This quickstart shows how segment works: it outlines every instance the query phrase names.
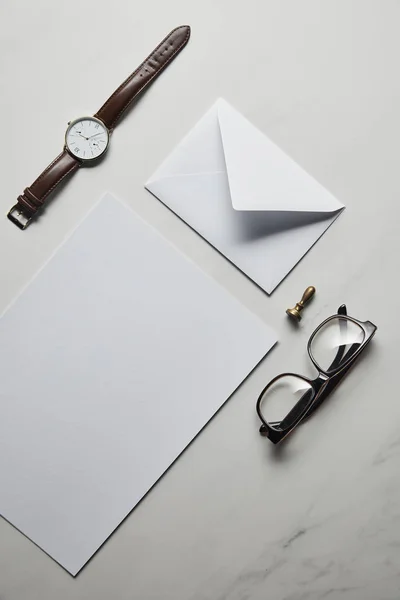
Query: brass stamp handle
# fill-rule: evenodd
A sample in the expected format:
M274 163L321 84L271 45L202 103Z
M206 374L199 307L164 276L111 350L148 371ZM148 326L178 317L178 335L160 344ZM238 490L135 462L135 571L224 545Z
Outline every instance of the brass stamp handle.
M289 308L286 310L286 314L291 317L297 321L301 321L301 314L300 314L304 307L310 300L315 294L316 290L314 286L309 286L305 290L301 299L295 306L294 308Z

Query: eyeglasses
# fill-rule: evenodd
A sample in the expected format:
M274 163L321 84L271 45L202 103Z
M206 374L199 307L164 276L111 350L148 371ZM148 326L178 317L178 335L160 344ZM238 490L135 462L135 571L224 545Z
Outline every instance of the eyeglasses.
M257 401L256 410L262 422L259 432L275 444L286 437L293 429L312 414L347 373L375 334L377 327L369 321L361 322L347 315L346 305L342 305L338 310L337 314L328 318L314 331L309 339L307 347L310 358L319 373L317 378L313 380L296 374L286 373L277 376L263 389Z

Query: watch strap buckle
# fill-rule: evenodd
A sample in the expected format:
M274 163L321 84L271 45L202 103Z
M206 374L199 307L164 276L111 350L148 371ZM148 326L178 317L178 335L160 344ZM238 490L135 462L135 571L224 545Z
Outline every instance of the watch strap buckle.
M19 228L23 230L27 227L32 219L32 215L28 216L23 210L21 206L17 203L10 209L6 217Z

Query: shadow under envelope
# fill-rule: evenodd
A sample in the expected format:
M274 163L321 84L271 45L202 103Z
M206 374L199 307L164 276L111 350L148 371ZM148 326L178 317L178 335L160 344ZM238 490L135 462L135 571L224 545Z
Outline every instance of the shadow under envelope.
M312 223L316 223L331 220L333 215L339 213L341 209L332 213L285 211L244 211L230 210L228 214L235 231L235 237L238 241L249 242L289 230L299 228Z

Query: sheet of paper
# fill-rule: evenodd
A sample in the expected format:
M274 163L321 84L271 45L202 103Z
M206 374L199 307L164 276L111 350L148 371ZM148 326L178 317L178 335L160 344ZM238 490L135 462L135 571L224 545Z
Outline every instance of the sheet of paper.
M245 118L225 101L220 98L163 163L146 184L146 188L224 255L264 290L270 294L275 288L340 214L344 207L336 198Z
M0 514L31 539L72 574L76 574L276 342L275 333L120 202L108 195L98 204L0 319Z

